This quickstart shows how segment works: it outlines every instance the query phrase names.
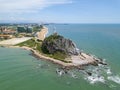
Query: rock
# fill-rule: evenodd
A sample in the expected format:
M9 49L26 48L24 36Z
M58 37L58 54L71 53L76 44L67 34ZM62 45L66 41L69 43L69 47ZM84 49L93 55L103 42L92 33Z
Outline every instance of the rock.
M79 53L79 51L76 47L75 43L72 43L74 42L69 39L67 39L62 36L56 34L52 34L54 35L51 35L44 40L42 44L42 49L44 53L55 54L53 53L60 52L65 53L67 55L78 55Z
M104 62L102 58L97 58L99 59L95 59L98 64L106 65L108 64Z
M65 74L64 70L60 69L57 68L56 71L56 73L60 76L64 75Z
M86 73L90 76L93 74L91 72L87 72L86 70Z
M91 63L91 65L96 66L98 66L99 63L97 61L93 61L95 62Z
M107 63L102 62L98 62L100 63L98 64L107 65Z

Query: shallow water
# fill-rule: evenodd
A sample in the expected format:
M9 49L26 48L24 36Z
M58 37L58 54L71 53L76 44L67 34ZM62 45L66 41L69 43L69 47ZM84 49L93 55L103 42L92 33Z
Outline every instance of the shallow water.
M68 73L66 74L62 74L58 75L56 72L56 69L59 69L60 66L53 64L52 63L45 60L41 60L34 57L30 55L32 53L29 51L27 51L23 49L13 48L0 48L0 90L41 90L39 89L46 90L89 90L119 90L120 86L120 69L119 71L120 55L119 51L120 49L120 25L115 24L111 25L94 24L90 25L84 24L71 24L69 25L49 25L49 34L54 32L53 27L56 27L56 31L68 38L72 39L77 45L79 49L84 51L85 52L90 53L98 57L102 58L106 59L104 60L109 64L106 66L100 65L97 67L92 66L86 67L86 71L80 70L76 70L76 69L68 71ZM88 75L87 72L92 72L91 76Z

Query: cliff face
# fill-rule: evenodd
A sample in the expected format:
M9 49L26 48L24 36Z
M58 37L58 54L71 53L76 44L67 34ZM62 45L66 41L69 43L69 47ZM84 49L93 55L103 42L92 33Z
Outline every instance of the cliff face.
M55 34L52 35L48 37L44 40L42 45L42 49L44 53L55 54L53 53L59 52L63 53L67 55L78 55L79 53L79 52L76 48L76 46L71 40L67 39L62 36Z

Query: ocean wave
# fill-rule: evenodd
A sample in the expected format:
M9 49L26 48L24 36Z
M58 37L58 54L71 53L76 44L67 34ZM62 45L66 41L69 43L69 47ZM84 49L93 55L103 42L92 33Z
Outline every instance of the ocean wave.
M69 74L71 77L76 79L77 78L78 78L76 74L72 72L69 73Z
M90 83L91 84L101 83L107 85L111 88L114 88L118 86L116 85L115 85L111 82L114 82L118 84L120 84L120 76L116 74L113 72L112 71L111 67L108 65L103 65L99 64L97 67L91 66L86 67L85 70L79 70L79 73L81 74L78 74L78 71L71 71L71 70L66 73L65 72L64 70L58 69L57 70L58 75L61 76L65 74L66 74L75 79L80 78L78 77L82 77L78 75L81 75L82 75L83 79ZM105 60L106 59L102 60L105 61Z
M111 88L115 88L116 86L112 84L108 86Z
M120 84L120 76L116 75L117 76L108 76L108 78L107 79L112 81L118 84Z
M105 83L105 80L103 76L99 76L96 74L92 76L88 76L88 77L84 79L87 80L92 84L96 84L94 83L100 82Z
M83 78L91 83L89 84L94 84L98 82L106 84L104 83L108 80L105 78L109 76L107 75L112 75L112 73L110 67L103 65L99 64L101 65L97 65L99 66L97 67L88 68L86 72L90 72L91 74L92 75L87 74L89 75L84 75L85 78Z
M107 74L110 75L112 74L111 69L109 67L106 71Z
M61 69L57 68L56 71L56 73L59 75L57 76L61 76L65 74L65 71Z

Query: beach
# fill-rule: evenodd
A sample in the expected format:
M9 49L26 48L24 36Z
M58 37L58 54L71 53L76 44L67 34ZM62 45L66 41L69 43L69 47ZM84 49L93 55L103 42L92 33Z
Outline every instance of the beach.
M0 45L4 46L8 45L7 46L11 45L15 45L23 42L28 40L32 38L33 37L24 37L20 38L14 38L2 41L0 41Z
M38 39L43 41L45 39L46 35L48 32L48 28L44 26L43 27L40 31L41 32L37 32L37 37Z

